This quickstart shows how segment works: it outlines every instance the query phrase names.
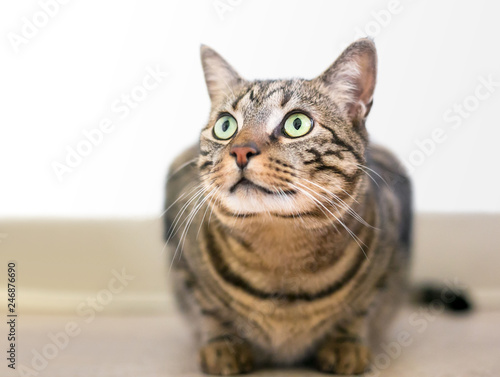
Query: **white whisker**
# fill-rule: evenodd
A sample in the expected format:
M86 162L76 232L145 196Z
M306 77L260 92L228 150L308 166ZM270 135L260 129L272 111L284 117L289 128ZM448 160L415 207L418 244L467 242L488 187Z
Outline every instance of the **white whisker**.
M197 184L194 188L193 187L189 193L186 193L185 191L172 203L161 213L159 217L163 217L175 204L185 196L190 194L194 191L202 186L202 183Z
M353 209L344 201L334 193L319 185L306 179L302 179L305 181L323 190L327 193L331 195L332 195L333 199L337 201L337 204L340 204L342 208L346 210L351 216L364 225L372 228L375 229L372 225L368 223ZM328 198L320 194L317 195L321 195L324 198L331 204L335 206L337 205L334 203ZM302 186L307 188L307 186L301 184L302 185ZM297 182L297 184L300 184L300 183Z
M198 161L198 157L196 157L191 160L188 161L183 164L173 172L172 173L168 175L167 179L170 179L179 172L186 167L192 164L197 161Z
M365 247L366 245L359 239L360 238L346 226L344 222L343 222L329 210L328 209L324 204L312 195L303 189L297 186L293 185L291 186L293 186L304 194L308 196L314 201L322 207L340 223L343 227L350 235L360 248L368 261L369 259L364 249L361 245L362 243ZM312 192L317 193L309 188Z

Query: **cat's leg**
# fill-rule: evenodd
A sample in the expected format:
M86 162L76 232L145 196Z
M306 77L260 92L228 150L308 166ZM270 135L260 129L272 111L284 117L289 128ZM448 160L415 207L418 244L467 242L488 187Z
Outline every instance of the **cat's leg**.
M370 361L370 350L367 344L366 331L366 313L361 313L355 318L351 320L339 323L335 326L334 330L319 346L316 352L315 359L317 368L322 372L348 375L365 373Z
M199 350L199 360L201 369L205 373L215 375L231 375L250 372L253 368L254 364L252 350L250 344L242 338L238 336L231 321L223 321L219 319L216 312L203 311L202 315L201 330L201 346Z
M253 358L251 349L249 344L239 336L232 321L225 320L224 318L231 318L230 314L223 315L216 303L208 297L201 291L199 283L186 267L185 262L181 259L174 271L175 287L174 291L181 309L195 329L201 345L199 349L199 362L201 370L205 373L213 375L230 375L249 372L253 369Z
M200 288L200 283L187 267L186 261L182 257L175 266L172 272L172 276L174 280L174 291L179 307L192 326L201 345L199 349L199 364L204 373L215 375L230 375L248 372L253 369L253 358L249 344L239 336L232 321L222 319L231 317L230 313L223 316L216 303L208 297Z

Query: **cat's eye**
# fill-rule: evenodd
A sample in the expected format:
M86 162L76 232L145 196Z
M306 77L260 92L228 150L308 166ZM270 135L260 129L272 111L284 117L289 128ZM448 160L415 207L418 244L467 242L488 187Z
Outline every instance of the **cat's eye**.
M237 129L237 123L234 117L230 115L224 115L218 119L213 129L213 133L215 137L220 140L226 140L232 137L236 133Z
M283 130L286 135L292 138L300 137L305 135L312 129L313 123L312 119L308 116L304 114L300 113L292 113L285 121Z

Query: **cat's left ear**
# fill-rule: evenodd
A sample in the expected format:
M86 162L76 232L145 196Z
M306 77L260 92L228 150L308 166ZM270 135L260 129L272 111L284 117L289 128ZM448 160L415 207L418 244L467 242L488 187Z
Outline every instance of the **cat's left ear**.
M347 47L344 51L329 68L313 81L319 81L326 86L333 99L342 106L353 123L361 121L367 116L371 108L376 81L377 63L377 55L375 46L372 40L366 38L358 40Z
M212 102L215 102L225 97L232 92L234 87L244 82L234 68L215 51L207 46L201 45L200 51L202 64L204 72L207 88Z

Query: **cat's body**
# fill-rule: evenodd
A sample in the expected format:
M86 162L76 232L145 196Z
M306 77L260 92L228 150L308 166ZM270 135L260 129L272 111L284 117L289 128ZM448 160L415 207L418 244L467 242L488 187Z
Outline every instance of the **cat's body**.
M167 196L166 235L171 253L175 293L200 342L200 364L205 373L232 374L251 370L255 361L289 364L314 358L320 370L346 374L363 372L368 364L370 348L374 347L401 299L405 284L411 229L411 195L409 181L397 160L387 150L369 145L364 123L371 104L375 82L376 58L372 41L360 40L348 48L329 70L315 80L285 80L246 82L216 53L206 48L201 53L212 103L212 113L208 124L202 132L200 144L181 155L171 167Z

